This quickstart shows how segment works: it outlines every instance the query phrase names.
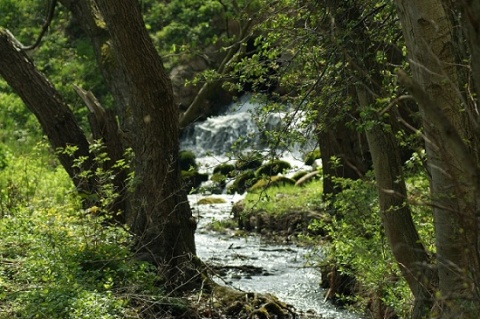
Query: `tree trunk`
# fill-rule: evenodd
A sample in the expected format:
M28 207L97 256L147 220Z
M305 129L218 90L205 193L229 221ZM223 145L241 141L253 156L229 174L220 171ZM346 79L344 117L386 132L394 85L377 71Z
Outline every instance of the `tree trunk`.
M345 119L338 119L339 115L335 114L335 110L330 110L322 121L326 128L318 133L319 147L321 151L321 155L323 176L323 195L324 199L328 199L341 191L340 186L336 186L333 180L336 178L346 178L354 180L362 178L369 168L371 160L367 150L367 145L364 134L347 127Z
M438 280L429 262L428 256L416 230L407 201L407 191L403 174L398 145L391 127L396 127L393 122L389 125L377 124L366 130L366 135L373 162L373 167L379 196L380 210L385 233L399 267L415 298L414 308L411 319L418 319L425 318L432 306L434 289ZM359 85L357 91L360 107L365 108L369 107L372 101L364 87ZM373 118L374 123L382 122L377 118Z
M479 274L480 270L479 265L477 210L478 204L478 163L471 160L476 158L475 151L470 147L477 145L477 136L472 135L472 119L467 117L463 109L456 69L455 57L453 52L452 25L442 6L442 2L437 0L412 1L408 0L397 0L396 3L411 62L411 67L416 83L408 81L407 77L403 76L403 82L409 89L419 104L423 121L429 170L431 177L431 191L435 222L437 256L440 296L439 301L443 309L441 318L470 318L473 314L477 315L480 308L478 301Z
M127 222L138 238L137 251L142 257L155 261L157 265L165 265L167 280L178 286L189 283L197 275L193 260L195 256L194 232L195 226L185 191L182 186L178 162L179 138L178 109L174 100L172 87L161 60L145 28L138 3L132 0L98 0L97 4L108 27L116 60L129 85L124 95L132 113L132 145L135 156L135 176L132 209L127 216Z
M27 107L36 117L40 123L52 146L56 150L62 150L69 146L74 146L78 148L73 155L65 152L59 152L57 156L78 190L89 195L95 193L96 188L94 180L89 181L79 177L80 168L73 165L78 158L83 157L87 159L84 163L84 167L93 167L93 161L89 153L89 144L82 130L75 119L73 114L60 95L46 77L37 70L32 62L24 52L19 49L20 46L14 37L6 30L0 30L0 75L4 78L23 101Z

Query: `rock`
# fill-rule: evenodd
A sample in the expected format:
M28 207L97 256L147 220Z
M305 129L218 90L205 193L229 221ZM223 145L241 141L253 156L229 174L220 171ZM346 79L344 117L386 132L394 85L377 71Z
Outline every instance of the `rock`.
M309 182L317 178L318 178L319 172L320 171L313 171L309 173L308 173L296 181L295 186L301 186L308 182Z
M226 203L226 200L222 198L216 197L207 197L201 199L196 203L199 205L217 204L222 204Z

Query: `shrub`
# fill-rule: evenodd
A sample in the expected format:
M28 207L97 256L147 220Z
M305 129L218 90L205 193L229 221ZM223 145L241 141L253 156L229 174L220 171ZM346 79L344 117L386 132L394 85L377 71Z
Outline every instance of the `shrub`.
M54 319L73 318L139 318L138 314L165 298L158 284L162 279L153 267L134 258L130 249L132 239L128 229L106 223L107 216L92 213L100 208L81 209L80 201L66 172L59 166L45 165L54 161L48 151L48 146L44 143L39 145L27 155L19 156L11 153L12 159L4 170L0 170L0 203L3 211L0 220L0 232L2 236L0 243L0 255L2 259L0 266L0 318L50 318ZM155 313L152 317L162 317L160 313ZM169 300L167 304L173 304L175 300Z

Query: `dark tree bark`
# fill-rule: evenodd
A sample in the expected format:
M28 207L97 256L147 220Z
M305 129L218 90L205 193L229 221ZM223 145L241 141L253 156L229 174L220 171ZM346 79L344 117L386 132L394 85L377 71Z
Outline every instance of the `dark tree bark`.
M411 319L423 319L429 312L433 304L433 295L439 278L430 263L429 258L416 230L407 200L407 191L402 169L398 144L395 138L395 133L391 128L398 126L390 120L390 125L377 124L365 131L373 162L373 166L379 198L380 210L387 240L391 246L395 259L415 298L414 308ZM357 91L360 106L367 108L373 101L363 86L358 86ZM372 118L374 122L382 122L377 118ZM391 115L389 118L394 119Z
M478 111L471 112L462 99L461 92L465 84L461 81L456 62L454 28L451 14L444 9L449 7L445 1L437 0L411 1L407 0L395 0L410 60L413 80L403 73L399 73L399 78L417 100L421 112L426 143L427 162L431 176L431 196L435 221L436 239L436 251L439 279L439 295L438 302L441 309L438 318L471 318L479 314L480 258L478 242L479 234L479 206L480 200L478 152L478 133L475 135L473 128L478 125Z
M125 196L124 172L119 172L117 190L121 195L125 221L136 236L136 253L138 257L155 263L162 271L171 288L189 288L197 283L199 262L195 255L194 232L196 227L181 180L178 162L179 140L179 115L168 76L145 28L137 2L133 0L111 1L70 1L64 0L63 4L68 6L80 21L93 43L101 70L111 90L119 109L121 125L127 123L130 134L122 140L113 112L102 108L91 93L77 87L77 91L91 111L89 118L94 136L103 138L110 157L119 158L125 147L132 146L135 158L133 164L135 175L132 194ZM72 145L79 147L74 157L85 156L89 161L83 165L93 168L95 161L89 151L89 144L68 108L50 83L35 68L22 51L18 50L12 37L2 31L0 39L0 73L12 86L40 121L54 148ZM95 179L89 183L79 178L74 163L74 158L60 154L60 160L79 189L84 187L89 194L96 193Z
M166 266L166 278L177 286L195 278L196 272L193 260L195 256L194 234L195 226L187 198L182 186L178 162L179 142L179 116L170 81L163 67L162 61L155 48L145 28L138 3L132 0L98 0L97 4L106 23L111 37L115 60L125 77L128 87L124 95L132 114L132 146L135 156L135 172L134 191L132 197L132 210L127 213L127 222L138 238L137 249L140 256L153 260L157 264Z
M369 169L371 160L364 134L348 128L347 127L344 119L338 119L339 115L334 115L334 111L330 111L326 117L322 120L325 124L326 129L319 132L318 135L319 147L321 151L321 155L323 176L323 197L327 199L341 191L340 186L336 186L333 180L336 178L346 178L354 180L362 178ZM332 163L333 158L336 158L336 163ZM332 122L332 118L337 119Z
M21 45L16 40L7 30L0 30L0 74L9 84L39 121L52 146L55 150L64 149L69 146L77 146L77 151L72 156L64 152L58 152L58 158L79 191L91 194L95 192L95 186L94 181L88 181L79 177L80 169L74 165L74 161L81 156L87 159L84 164L87 167L93 167L93 161L89 153L89 144L82 130L78 124L73 114L63 100L61 96L43 74L39 72L26 54L20 49Z

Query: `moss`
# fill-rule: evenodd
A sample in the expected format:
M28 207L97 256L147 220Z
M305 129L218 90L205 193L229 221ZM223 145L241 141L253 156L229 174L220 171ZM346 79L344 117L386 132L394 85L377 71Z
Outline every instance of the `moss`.
M235 166L231 164L221 164L217 166L216 166L213 171L213 174L219 174L227 176L231 176L232 174L235 170Z
M266 176L274 176L284 172L289 169L291 169L291 165L287 162L282 160L273 160L261 166L255 173L257 177Z
M218 184L224 184L226 181L227 177L224 175L219 173L215 173L211 176L210 180Z
M236 193L242 194L251 186L258 180L255 175L255 172L252 170L247 170L236 178L232 186L230 187L228 191L229 193L233 193L238 192Z
M197 167L195 154L192 151L188 150L181 150L179 154L179 163L181 170L186 171L193 169L195 170Z
M250 169L254 170L258 168L262 165L263 161L263 156L259 153L253 152L255 153L249 153L240 157L239 158L235 164L235 168L240 171L250 170Z
M306 171L300 171L296 173L291 177L292 180L297 181L306 175L307 175L308 172Z
M283 176L273 176L267 179L262 179L258 180L255 184L248 189L251 192L255 192L267 189L267 188L274 187L289 185L295 185L295 181L287 177Z
M196 203L199 205L217 204L222 204L226 203L226 200L222 198L214 197L207 197L201 199Z
M182 170L181 174L184 181L188 189L194 188L198 188L201 184L203 182L208 180L208 174L203 174L196 171L188 170L190 171Z
M102 62L104 65L111 66L115 63L115 60L112 54L112 50L111 45L109 41L107 41L103 43L101 47L101 56Z
M309 152L305 154L304 159L304 163L307 165L313 165L316 159L320 159L321 158L321 154L319 149L315 149L315 150Z

